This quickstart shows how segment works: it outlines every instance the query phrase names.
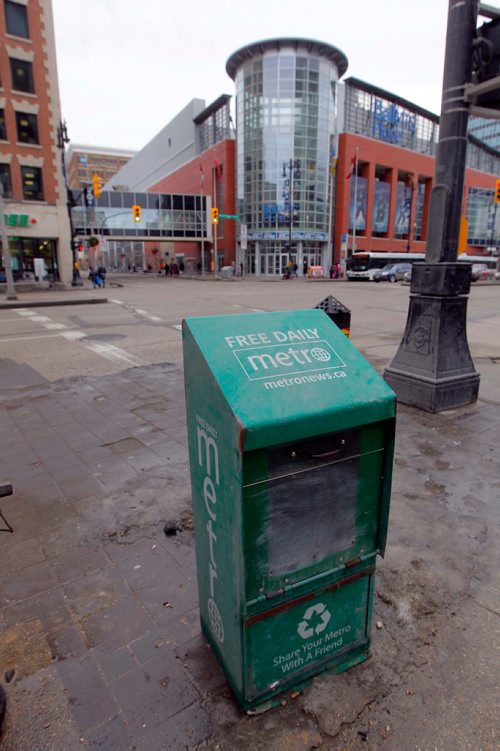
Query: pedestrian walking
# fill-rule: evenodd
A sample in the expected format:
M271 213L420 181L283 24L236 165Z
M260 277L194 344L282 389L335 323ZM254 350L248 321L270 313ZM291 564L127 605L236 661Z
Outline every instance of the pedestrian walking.
M106 285L106 277L107 271L104 265L100 265L97 270L97 273L101 280L102 286L104 289Z

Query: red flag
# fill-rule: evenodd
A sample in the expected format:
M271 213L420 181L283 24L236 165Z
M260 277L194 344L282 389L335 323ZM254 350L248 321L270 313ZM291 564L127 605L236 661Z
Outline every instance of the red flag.
M199 167L200 171L200 185L202 186L204 185L205 175L202 165L200 163Z
M356 168L357 156L356 154L351 160L351 162L349 172L346 177L346 179L350 179L351 177L354 173Z

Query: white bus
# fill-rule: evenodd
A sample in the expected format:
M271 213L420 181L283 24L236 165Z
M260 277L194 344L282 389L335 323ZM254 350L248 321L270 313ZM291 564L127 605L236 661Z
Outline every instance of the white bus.
M346 275L348 280L367 280L372 281L375 270L383 268L385 265L395 263L412 263L416 261L425 261L425 254L419 253L401 253L361 251L353 254L347 261L347 268ZM473 264L485 264L488 268L494 272L498 270L499 262L499 258L494 256L476 256L461 254L457 260L461 262L467 262Z
M360 251L353 254L347 261L347 267L346 276L349 281L360 280L372 281L375 270L383 268L385 265L395 263L412 263L415 261L425 261L425 254L419 253L401 253Z

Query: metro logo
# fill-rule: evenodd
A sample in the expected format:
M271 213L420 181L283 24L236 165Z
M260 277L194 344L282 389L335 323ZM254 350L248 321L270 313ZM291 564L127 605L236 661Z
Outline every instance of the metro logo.
M257 380L261 378L277 377L310 372L344 368L345 364L328 342L324 340L315 340L314 342L297 344L282 344L233 350L234 354L249 380Z

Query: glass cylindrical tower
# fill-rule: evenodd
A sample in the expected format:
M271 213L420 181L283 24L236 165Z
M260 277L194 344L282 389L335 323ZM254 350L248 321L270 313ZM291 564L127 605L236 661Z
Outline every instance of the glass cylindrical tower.
M226 71L236 84L237 181L237 201L241 224L247 224L248 249L246 253L246 272L261 274L282 274L288 266L297 264L299 274L309 265L325 265L328 259L330 224L330 169L336 142L336 83L347 69L348 59L339 49L318 41L296 38L280 38L253 43L235 52L226 62Z

